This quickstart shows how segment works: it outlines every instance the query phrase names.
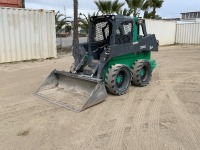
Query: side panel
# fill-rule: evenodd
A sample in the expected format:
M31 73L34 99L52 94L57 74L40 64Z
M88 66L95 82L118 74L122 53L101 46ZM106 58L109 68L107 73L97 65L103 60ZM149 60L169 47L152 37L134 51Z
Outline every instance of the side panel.
M116 57L111 59L108 63L106 67L106 70L104 75L104 77L107 72L108 72L109 68L111 68L112 65L119 64L123 64L127 66L131 69L132 69L132 66L136 60L143 59L148 60L151 64L153 70L156 66L156 64L155 60L151 60L150 57L151 59L151 52L149 51L146 52L143 52L128 54Z
M133 29L133 42L137 42L138 40L139 31L139 27L137 23L138 19L139 18L134 18Z

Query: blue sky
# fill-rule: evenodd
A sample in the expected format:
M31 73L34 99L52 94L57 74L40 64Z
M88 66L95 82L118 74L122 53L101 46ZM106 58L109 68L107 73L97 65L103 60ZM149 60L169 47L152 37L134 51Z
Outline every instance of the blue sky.
M157 14L161 16L161 17L168 18L180 17L180 13L184 12L195 11L200 11L200 0L164 0L164 2L162 7L163 8L157 9ZM54 10L64 12L64 5L66 8L66 12L67 16L73 16L73 0L26 0L26 8L37 9L41 9ZM79 0L79 13L92 13L96 11L97 11L96 5L93 2L93 0ZM124 0L119 0L122 2L124 2Z

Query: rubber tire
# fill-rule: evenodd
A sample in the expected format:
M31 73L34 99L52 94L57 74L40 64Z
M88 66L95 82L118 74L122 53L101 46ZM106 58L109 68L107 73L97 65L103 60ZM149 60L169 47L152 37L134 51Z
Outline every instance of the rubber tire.
M144 60L140 60L136 61L132 67L133 67L132 72L132 85L134 85L142 87L148 85L151 79L152 75L152 68L150 63L148 62L150 61ZM146 71L145 80L142 80L140 73L140 72L143 67L146 67Z
M106 72L105 84L108 91L113 94L118 95L122 95L126 93L131 83L131 72L128 67L124 66L126 65L117 64L115 65L113 65L109 70L107 74ZM116 79L118 75L122 70L125 74L125 79L123 80L123 84L121 86L123 87L117 87ZM125 80L125 84L124 82Z

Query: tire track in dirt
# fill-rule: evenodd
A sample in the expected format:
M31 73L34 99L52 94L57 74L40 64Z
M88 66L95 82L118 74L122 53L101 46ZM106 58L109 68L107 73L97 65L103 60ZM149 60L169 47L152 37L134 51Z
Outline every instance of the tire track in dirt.
M112 129L106 129L108 130L98 132L93 135L93 137L97 137L101 135L110 135L109 140L110 140L109 144L110 145L106 148L110 150L114 149L121 149L122 144L123 140L125 126L127 121L127 118L128 114L132 108L133 102L135 100L135 96L137 92L135 89L133 96L134 95L132 99L130 100L126 100L129 98L126 98L125 103L122 109L118 110L117 115L117 121L114 128ZM87 149L92 149L92 147L95 141L95 138L93 138L90 142ZM127 93L127 97L129 97L133 94Z
M128 141L129 141L131 137L130 136L131 126L132 128L131 124L132 126L135 116L136 112L137 113L139 106L142 103L144 96L142 96L148 93L148 89L147 91L145 90L140 90L139 94L138 92L137 94L135 98L136 98L136 100L134 104L133 105L134 107L130 110L129 115L131 117L127 117L131 119L129 120L128 118L124 131L123 139L121 147L122 150L127 150ZM154 87L150 85L148 88L150 89ZM151 101L150 102L151 104Z
M16 110L17 109L15 108L20 108L20 106L28 104L27 105L30 103L32 103L39 104L37 103L41 101L37 100L37 97L32 94L34 93L26 93L24 94L17 95L15 96L11 96L3 98L1 98L0 103L0 107L6 110L0 110L0 112L3 111L1 112L5 113L6 111L10 111L8 112L12 111ZM13 109L14 107L15 109Z
M72 147L72 150L81 150L88 149L88 147L90 144L93 139L94 141L94 134L97 130L99 126L98 125L100 121L98 120L102 119L102 115L103 116L111 109L108 109L112 103L112 102L107 103L109 104L99 107L99 108L96 112L92 119L91 120L90 125L85 133L83 131L83 133L78 135L79 137L81 136L83 140L80 145L79 143L77 146L77 144ZM106 108L104 107L107 107L107 110ZM106 109L106 111L104 110Z
M128 107L130 106L130 109L118 109L118 111L114 113L115 115L114 117L116 118L117 122L115 125L114 129L111 129L107 128L106 130L102 131L100 130L99 132L95 133L94 137L101 137L103 135L109 135L109 140L106 146L107 146L106 149L112 149L107 147L109 147L109 143L112 146L110 143L112 143L113 139L116 139L117 141L116 135L120 136L119 139L120 142L115 143L113 146L119 148L120 148L123 139L120 139L121 138L123 138L124 134L124 129L126 129L126 127L127 119L130 119L126 117L128 116L128 114L132 109L136 110L139 104L140 103L136 102L138 100L137 96L141 94L139 91L140 90L135 90L132 94L130 90L129 92L131 93L127 93L126 98L124 98L125 103L126 102L124 107ZM92 149L92 145L96 143L95 139L93 139L90 144L90 148L89 146L88 149ZM129 100L127 99L134 95L133 99ZM118 129L120 123L121 127L119 128ZM127 112L123 114L122 113L122 112ZM116 146L119 145L119 147ZM130 105L128 105L129 103ZM113 118L113 116L111 117ZM134 102L135 101L135 104ZM132 119L132 116L131 117Z
M192 77L197 75L192 74L189 76L185 76L187 77L182 78L181 82L177 82L177 80L176 80L172 82L166 82L166 81L164 82L160 81L161 85L163 85L165 88L162 89L165 90L166 95L168 96L167 101L170 101L168 102L171 107L172 109L173 107L173 111L176 115L176 116L180 117L180 116L182 114L177 114L176 111L177 111L176 108L174 108L177 104L178 103L174 103L173 99L175 98L173 97L174 98L169 98L168 93L169 93L168 89L170 89L172 93L173 92L175 91L171 90L174 88L172 87L174 87L180 83L188 83L192 81L188 80L189 79ZM186 147L190 147L190 146L186 144L190 143L192 142L188 139L190 138L185 139L181 138L181 137L177 137L177 135L178 134L180 135L178 136L182 135L182 137L189 137L188 136L188 134L186 133L181 133L181 134L177 133L177 132L176 133L175 135L173 131L172 135L173 133L175 137L176 135L177 139L178 140L179 138L179 141L185 140L184 144ZM184 126L181 124L182 125L177 125L177 127L178 129L182 129L182 131L186 131L188 128ZM175 93L174 94L180 103L181 103L179 99L178 98ZM182 119L183 120L185 116L183 116L181 117ZM185 106L181 106L183 110L184 107ZM173 145L177 147L177 143L176 145ZM175 130L176 132L178 130ZM188 132L192 133L189 131L188 131Z
M94 135L102 135L107 134L111 135L109 139L110 139L109 145L108 145L107 149L112 150L114 150L121 149L123 141L124 134L124 130L126 126L127 118L128 114L132 108L135 98L137 91L134 91L133 98L130 100L127 99L129 98L126 98L125 103L121 109L117 112L119 117L118 116L117 121L114 128L113 129L109 129L105 131L101 132L100 132ZM90 142L90 148L88 147L89 150L93 144L94 140ZM127 93L127 97L129 97L133 94Z
M169 89L170 85L168 85L168 88L166 88L167 93L169 97L169 100L174 111L179 117L179 119L184 123L179 127L184 129L183 130L186 138L187 137L189 136L190 142L191 140L194 145L195 143L195 148L200 148L200 132L199 123L195 121L196 120L192 118L194 117L192 116L186 112L184 107L181 103L179 99L175 93L172 89L172 87L170 88Z
M20 109L13 111L5 113L1 113L0 116L0 121L6 121L4 120L14 119L15 121L17 115L17 118L28 118L28 116L38 115L36 114L42 113L47 111L51 111L56 109L58 108L52 108L51 106L45 105L35 105L34 106L31 102L29 106L21 107ZM30 105L32 104L32 106Z
M45 114L45 113L57 110L59 107L46 102L46 101L41 100L33 95L32 93L28 93L20 95L16 96L11 96L9 97L3 98L0 102L3 106L1 107L3 108L0 112L0 121L7 121L16 120L17 117L20 121L20 119L29 118L29 117L41 114ZM13 98L9 100L10 97ZM6 103L7 101L8 99L8 103Z
M116 124L114 128L111 132L112 133L110 141L108 148L110 150L116 150L120 149L120 148L122 144L122 140L124 132L124 126L126 122L127 116L132 106L137 90L134 90L134 93L127 93L128 95L127 94L127 99L125 100L125 104L121 110L119 112L120 115L118 115L122 117L118 118ZM128 100L131 95L132 99L130 100Z
M149 149L152 150L156 150L156 149L160 150L159 145L160 145L158 140L159 129L160 111L162 104L165 98L164 93L165 92L161 91L155 100L150 111L150 115L148 123L148 132L147 132L149 139L147 140L152 142L150 142L150 146Z
M180 137L177 137L180 141L186 141L183 143L187 148L191 149L193 146L193 149L199 149L199 143L198 137L200 137L199 131L200 131L199 123L194 119L192 115L188 114L185 110L185 108L173 89L173 87L174 87L181 83L197 83L197 85L199 81L195 82L187 79L190 79L195 76L199 76L199 74L191 74L191 75L181 78L181 82L175 82L178 81L176 80L172 82L164 82L160 81L161 86L162 85L167 97L167 100L173 111L182 123L183 124L177 125L178 130L179 129L181 129L182 133L178 133L176 129L170 127L170 129L173 129L177 133L171 132L175 137L178 134ZM187 137L187 138L182 139L181 137ZM192 145L191 142L191 137L192 139ZM178 146L177 144L173 146ZM188 138L189 135L190 138ZM199 135L196 135L197 134Z
M119 113L121 114L121 118L120 118L116 127L114 128L113 133L112 135L110 144L108 148L110 150L120 150L122 147L124 139L123 140L124 134L124 133L126 122L127 119L126 119L129 114L130 110L132 109L132 105L131 105L133 102L135 97L136 97L135 92L133 97L131 97L132 99L132 101L128 102L123 109L123 112ZM147 94L147 95L151 93L153 91L149 91Z
M6 86L2 88L0 88L0 92L1 90L2 92L0 97L2 98L6 98L15 96L19 96L19 92L20 94L21 95L29 93L33 93L36 92L36 91L40 85L38 82L34 82L36 83L28 84L29 83L25 84L21 85L21 84L15 86L9 87Z
M148 132L149 133L148 135L143 137L143 138L145 138L150 135L151 139L145 139L147 140L151 140L149 141L150 145L150 149L154 150L155 149L159 149L158 139L159 129L159 120L160 112L160 108L166 96L163 94L166 92L162 91L161 94L159 93L157 98L156 99L153 103L151 110L149 120L149 122L148 127L149 125ZM140 149L141 147L141 142L136 142L131 144L133 145L129 147L129 143L132 143L130 142L127 143L125 140L124 142L126 146L127 144L129 149L130 148L134 146L134 149ZM140 128L138 124L138 132L135 133L138 133L138 136L143 136L139 134L143 132L141 132L139 131L141 127ZM162 80L158 81L160 82L154 82L157 83L162 83ZM142 137L139 138L137 138L137 134L135 139L142 139ZM150 102L146 105L146 110L148 106ZM183 78L189 78L187 77L189 76L185 77ZM136 122L138 121L133 121ZM140 145L137 145L138 144Z
M126 98L125 103L122 108L122 109L119 110L116 115L118 116L117 118L117 121L114 128L112 129L108 129L104 131L96 132L90 132L92 133L87 135L90 135L90 140L86 141L85 142L81 147L81 149L91 149L95 141L95 137L99 136L100 135L111 135L109 144L108 149L111 150L120 149L120 148L122 144L124 132L125 124L127 120L127 116L129 112L132 107L132 104L134 100L135 95L137 91L136 89L133 94L133 97L131 100L126 100L129 98ZM130 97L132 94L129 93L128 92L126 97ZM98 128L97 126L97 129L93 130L96 131L97 131ZM122 117L118 118L120 116Z
M130 135L132 138L127 141L126 148L128 149L132 149L134 146L134 149L140 149L141 147L142 140L143 140L141 136L142 130L142 123L144 122L145 114L147 108L151 100L156 98L159 91L160 90L158 86L160 85L156 84L155 87L152 88L152 90L150 90L148 94L143 97L143 99L140 104L136 113L133 121L133 125L131 127Z

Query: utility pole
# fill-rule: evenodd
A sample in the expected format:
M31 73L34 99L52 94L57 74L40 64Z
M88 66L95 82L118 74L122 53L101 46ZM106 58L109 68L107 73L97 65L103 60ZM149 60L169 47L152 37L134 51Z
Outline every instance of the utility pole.
M73 45L72 43L73 46L79 43L79 39L78 35L79 37L78 32L78 0L73 0L74 4L74 15L73 30Z
M64 15L66 19L66 7L64 5Z

